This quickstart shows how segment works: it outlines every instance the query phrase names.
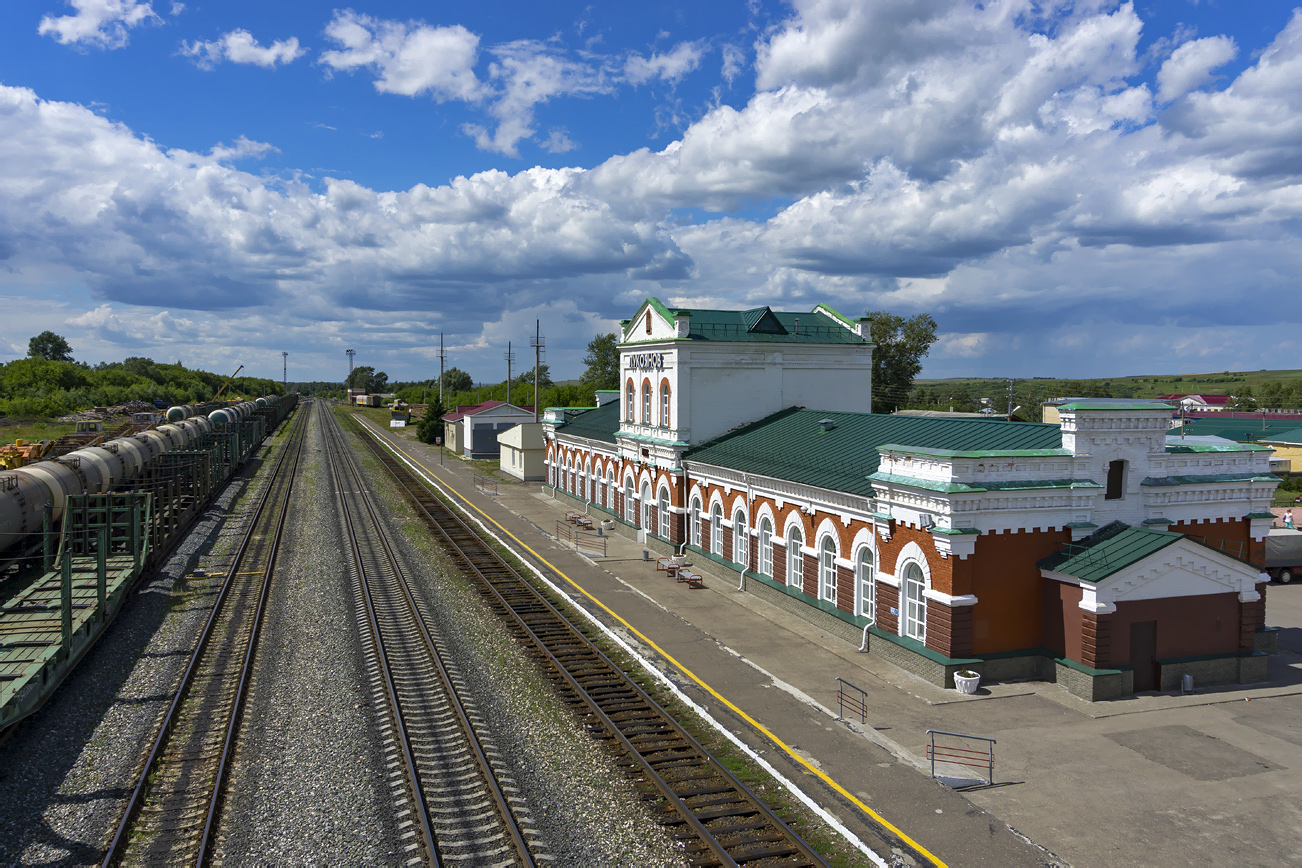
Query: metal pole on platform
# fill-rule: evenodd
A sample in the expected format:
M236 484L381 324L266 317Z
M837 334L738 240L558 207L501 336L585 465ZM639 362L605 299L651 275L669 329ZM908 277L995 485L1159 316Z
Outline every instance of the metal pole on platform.
M51 569L53 564L52 531L52 506L48 504L44 507L43 514L43 529L42 542L43 572Z
M70 654L72 602L72 553L70 547L65 547L63 554L61 566L61 651L64 656Z
M108 527L99 528L98 543L97 586L97 611L100 618L106 617L106 593L107 571L108 537Z

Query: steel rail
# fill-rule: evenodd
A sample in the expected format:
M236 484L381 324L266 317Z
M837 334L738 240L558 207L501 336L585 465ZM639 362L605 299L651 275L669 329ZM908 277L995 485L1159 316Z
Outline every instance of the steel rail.
M127 833L142 804L151 773L163 752L178 717L178 713L192 685L195 673L211 639L218 618L222 611L239 572L238 568L255 536L263 513L292 452L294 456L291 472L296 470L304 439L306 424L300 416L295 421L291 440L279 456L270 478L260 494L251 519L231 564L216 600L197 641L174 697L170 705L103 860L101 868L110 868L123 853L127 842ZM281 511L286 511L288 502L287 491Z
M706 848L726 866L773 857L779 854L747 855L745 846L739 846L735 857L674 790L672 786L608 714L551 649L554 642L539 635L496 585L504 579L529 596L531 607L543 609L557 625L563 626L586 653L598 660L654 714L664 721L682 742L684 749L694 752L711 773L726 782L807 864L826 865L823 859L675 721L673 717L574 626L558 609L510 566L493 549L468 523L443 503L381 447L372 433L361 427L365 441L408 494L429 525L441 535L452 550L481 581L502 608L534 644L607 731L617 739ZM480 551L472 553L453 537L447 522ZM486 560L503 578L489 578L479 566ZM433 504L442 516L433 515L426 503ZM769 842L750 840L751 849Z
M431 825L430 812L420 781L410 737L394 683L394 675L384 644L369 584L367 580L356 532L350 512L343 500L343 474L338 471L336 451L340 448L332 435L327 435L327 446L335 451L328 452L340 493L341 507L349 544L365 603L369 626L383 676L383 682L412 794L416 804L422 839L428 856L435 866L441 865L440 856Z
M370 493L363 483L362 476L349 450L344 448L342 453L349 471L361 495L360 500L377 532L376 536L402 595L411 618L417 627L430 660L437 668L447 696L465 735L514 848L522 863L532 868L536 863L515 815L508 803L478 733L467 712L441 652L438 648L420 611L405 575L400 567L388 535L378 516ZM343 447L343 433L336 419L331 415L331 421L339 444ZM367 588L368 610L375 616Z

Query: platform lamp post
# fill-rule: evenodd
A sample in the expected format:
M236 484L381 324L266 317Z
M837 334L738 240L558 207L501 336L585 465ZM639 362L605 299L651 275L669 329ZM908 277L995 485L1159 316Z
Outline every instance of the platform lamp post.
M348 390L351 389L351 379L353 371L353 362L356 351L353 349L346 349L346 354L348 358L348 364L349 368L348 375L345 385L345 400L348 401Z

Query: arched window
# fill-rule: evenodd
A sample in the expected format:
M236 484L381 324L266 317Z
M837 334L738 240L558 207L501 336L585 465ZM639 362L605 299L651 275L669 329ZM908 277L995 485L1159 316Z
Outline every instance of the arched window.
M635 421L635 387L631 378L626 384L625 417L627 422L631 423Z
M701 522L700 517L701 503L699 497L693 495L689 515L689 537L691 544L695 545L699 547L701 543Z
M722 556L723 552L722 531L722 526L723 512L721 504L717 502L711 507L710 522L710 548L712 553L718 555Z
M649 426L653 424L652 420L651 409L652 400L651 395L651 386L649 380L644 380L642 387L642 423Z
M875 574L874 557L872 549L865 545L859 549L856 561L857 614L868 618L875 623Z
M625 480L624 492L625 504L625 518L629 523L636 524L637 517L636 504L634 496L633 482L631 477Z
M915 562L910 562L905 569L904 581L905 589L905 606L904 635L925 644L926 620L926 605L924 596L925 578L921 567Z
M758 533L758 573L771 577L773 573L772 548L772 523L766 515L760 522Z
M732 560L737 563L749 566L747 547L746 521L744 511L739 509L734 513L733 524L733 549Z
M670 537L670 518L668 489L661 487L657 504L657 532L662 536L667 538Z
M606 493L606 507L613 511L615 508L615 496L616 492L615 483L615 476L613 467L607 470Z
M651 488L649 483L644 482L641 491L641 521L640 526L649 530L652 528L652 517L653 505Z
M788 532L787 543L787 585L798 588L803 587L803 555L801 551L803 544L803 535L799 527L793 525Z
M579 487L580 494L579 495L581 499L588 500L588 480L590 473L590 464L581 471Z
M837 554L835 542L831 535L823 537L820 547L819 558L819 595L821 599L832 603L836 603L837 581L836 558Z
M667 380L663 380L661 384L660 395L660 418L659 422L660 426L666 428L670 427L670 397L671 395L670 386Z

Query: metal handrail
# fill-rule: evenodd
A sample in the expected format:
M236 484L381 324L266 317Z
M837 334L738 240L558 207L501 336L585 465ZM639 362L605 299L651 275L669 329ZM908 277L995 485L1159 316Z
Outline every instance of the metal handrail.
M834 681L838 683L837 691L838 707L838 719L843 718L844 705L848 703L854 711L857 708L861 716L861 723L866 723L866 691L840 677L836 677ZM858 698L851 695L847 696L844 690L845 686L851 688L859 694Z
M931 766L931 777L936 778L935 767L937 755L935 739L937 735L988 742L989 747L986 753L987 762L981 766L969 760L982 756L980 752L963 748L950 748L943 758L942 762L970 767L987 769L987 779L983 782L987 785L993 784L993 749L996 739L974 735L928 729L926 733L931 737L927 753Z

